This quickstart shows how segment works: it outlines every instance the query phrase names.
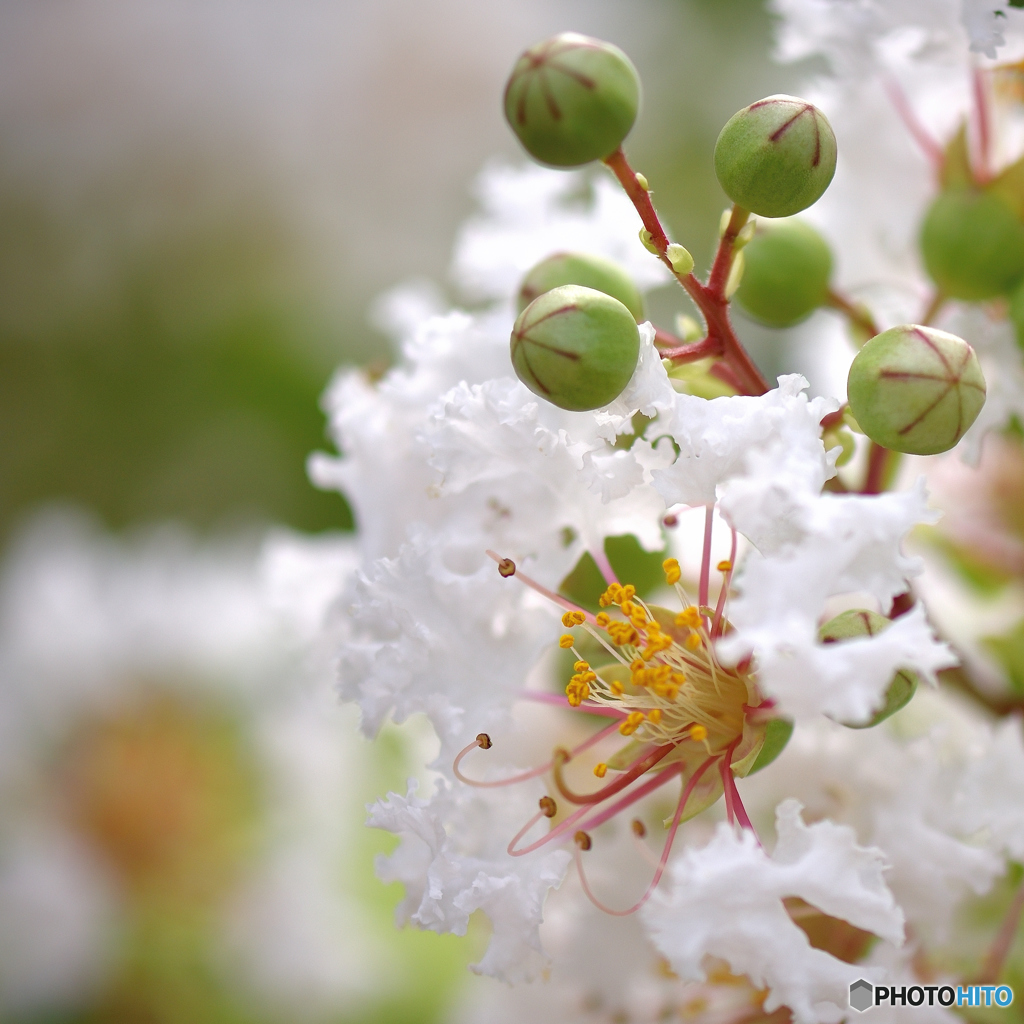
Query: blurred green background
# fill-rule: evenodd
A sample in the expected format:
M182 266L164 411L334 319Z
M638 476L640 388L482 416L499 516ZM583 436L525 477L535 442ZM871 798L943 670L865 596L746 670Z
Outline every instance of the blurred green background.
M515 4L502 13L453 0L415 12L410 4L229 4L5 4L0 97L0 529L3 539L30 510L55 499L85 505L112 527L172 518L200 527L269 521L311 531L351 526L343 499L315 491L305 479L305 456L326 442L318 399L335 365L390 359L388 344L367 322L373 295L412 276L444 281L451 242L460 219L471 211L470 182L486 158L522 158L501 119L499 99L506 69L521 48L553 31L572 28L613 38L631 52L646 89L644 111L627 149L652 183L659 206L681 240L706 262L724 200L712 172L711 155L719 127L737 107L764 93L794 88L799 70L771 65L770 19L759 0L673 0L634 4ZM652 305L666 319L681 300L671 293Z
M460 221L472 211L471 181L488 158L524 159L500 117L500 97L507 71L521 49L554 32L571 29L612 39L633 57L645 86L644 110L626 150L649 179L664 218L704 267L710 259L724 198L714 178L711 156L719 128L736 109L761 95L793 90L806 70L771 63L771 20L761 0L643 0L627 3L524 0L500 6L466 0L341 2L118 0L11 0L0 15L0 547L40 508L56 501L86 508L114 531L170 520L213 534L277 523L308 532L352 528L344 499L314 490L304 475L307 454L327 445L319 397L338 364L385 364L394 354L368 318L375 295L412 277L445 284L451 245ZM346 871L379 932L394 949L399 978L383 1000L337 1019L429 1022L443 1017L485 935L459 940L392 928L399 887L374 882L373 856L393 846L392 838L360 829ZM156 930L134 946L135 1011L94 1005L59 1020L255 1021L198 968L192 941ZM399 737L368 749L364 801L403 785L408 769ZM671 289L651 302L653 318L667 324L685 300Z

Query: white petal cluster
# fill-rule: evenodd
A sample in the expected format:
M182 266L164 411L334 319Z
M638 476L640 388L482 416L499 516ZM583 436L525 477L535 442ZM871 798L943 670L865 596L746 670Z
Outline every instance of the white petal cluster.
M670 893L658 896L645 914L654 942L681 977L696 980L705 978L704 959L709 953L728 962L734 973L748 975L755 985L771 989L764 1008L769 1012L785 1004L800 1024L839 1022L845 1014L849 984L863 976L880 977L880 972L845 963L811 946L804 932L789 918L782 901L797 896L829 915L839 917L899 945L903 938L903 917L883 879L884 858L879 850L859 847L852 829L825 821L807 827L800 818L801 804L787 799L777 810L778 842L770 858L751 833L720 825L710 843L701 850L688 850L673 863Z
M385 881L402 881L407 892L396 913L400 923L409 920L423 929L465 935L471 913L483 909L492 923L493 933L485 955L473 970L511 983L536 978L547 962L540 943L539 932L547 891L560 884L571 857L563 850L536 852L514 860L505 853L507 841L528 814L529 796L535 798L543 792L540 786L503 792L501 800L489 800L471 792L450 790L442 779L429 801L416 797L416 780L411 780L406 798L393 793L370 808L369 824L404 837L393 856L378 860L378 875Z

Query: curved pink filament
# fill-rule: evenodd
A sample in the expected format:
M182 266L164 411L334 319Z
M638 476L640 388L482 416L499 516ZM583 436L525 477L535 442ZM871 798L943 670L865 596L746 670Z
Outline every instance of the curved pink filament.
M725 574L717 603L711 630L712 638L720 636L724 609L734 570L737 548L737 533L735 528L731 528L732 537L729 561L730 567Z
M601 910L613 916L627 916L639 910L650 897L662 878L686 804L696 785L706 770L720 755L714 755L707 759L696 769L684 788L677 806L669 832L653 878L644 894L635 904L624 910L616 910L609 908L596 899L584 874L580 847L576 846L575 857L576 864L584 890L589 899Z
M479 788L496 788L518 783L543 775L553 767L554 761L550 761L540 767L499 780L480 781L471 779L462 774L459 765L464 757L479 746L479 742L475 740L456 755L453 765L453 773L455 777L466 784ZM570 756L574 756L592 746L618 728L618 724L614 723L595 733L579 744L570 752Z
M562 766L570 759L556 755L554 759L554 782L564 798L575 804L593 804L598 803L619 792L648 771L674 749L677 744L671 743L655 749L633 762L618 779L592 793L586 794L575 793L565 785L561 772Z
M682 764L676 764L670 766L611 806L595 815L591 820L585 823L588 829L595 828L614 815L662 785L681 772ZM513 856L520 856L530 853L548 843L564 837L585 815L593 810L588 804L575 811L539 840L520 850L514 850L510 843L507 852Z

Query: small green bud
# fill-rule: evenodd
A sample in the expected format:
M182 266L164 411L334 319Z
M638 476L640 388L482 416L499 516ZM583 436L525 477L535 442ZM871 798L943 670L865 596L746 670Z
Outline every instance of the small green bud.
M598 290L576 285L565 285L550 290L532 302L517 318L511 336L511 358L517 376L531 391L561 408L573 411L584 411L607 405L622 393L634 372L639 354L639 332L633 315L620 301Z
M618 264L606 258L584 253L563 252L551 255L533 267L524 278L520 287L517 303L517 312L521 313L529 303L551 289L569 284L579 285L601 291L617 299L627 307L638 323L644 320L643 300L640 293L627 271Z
M836 460L835 467L840 468L849 463L855 453L856 448L855 441L851 432L841 427L834 427L823 432L822 441L825 450L829 451L836 447L840 447L841 451Z
M732 201L747 210L764 217L786 217L799 212L817 201L831 182L836 166L836 140L830 124L820 110L802 99L785 95L774 95L761 100L739 111L726 123L716 143L714 158L715 170L721 186Z
M640 82L635 68L625 54L612 44L575 33L561 33L531 47L517 60L505 89L504 104L506 118L526 150L539 162L558 167L574 167L605 157L617 150L633 126L640 105Z
M693 318L684 314L677 314L675 318L675 324L676 332L684 343L692 342L698 340L704 336L704 332L700 324Z
M814 228L802 221L794 219L769 223L759 222L755 235L743 250L746 262L746 269L742 283L736 294L736 300L744 310L757 320L774 327L788 327L798 323L827 300L832 264L832 255L827 242Z
M923 455L935 454L953 448L974 421L985 402L986 384L973 348L959 337L928 327L904 325L887 330L868 341L852 360L848 380L849 406L860 428L875 442L894 451Z
M649 191L649 183L645 176L641 172L636 172L635 177L638 185L645 191Z
M740 286L744 276L746 265L745 255L743 251L739 251L734 253L725 285L724 290L724 294L727 299L731 299Z
M643 246L651 253L656 256L660 255L659 249L654 242L651 233L645 228L639 229L639 238Z
M877 634L890 626L891 621L877 612L855 609L844 612L825 623L819 630L819 637L825 644ZM877 725L905 706L913 697L918 684L918 678L915 672L900 669L894 676L887 689L884 702L868 721L863 723L843 723L852 728L867 728Z
M693 270L694 264L694 260L688 249L677 243L670 243L666 251L666 255L670 262L675 273L682 276L689 274Z
M974 301L986 299L1011 291L1024 277L1024 226L1005 200L991 194L963 188L945 191L938 196L929 209L922 226L920 241L922 254L927 271L942 293L953 298Z

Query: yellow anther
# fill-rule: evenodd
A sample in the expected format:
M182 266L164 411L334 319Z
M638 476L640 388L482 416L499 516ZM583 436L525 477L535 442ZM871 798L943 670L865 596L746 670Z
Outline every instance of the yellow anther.
M601 612L597 614L595 621L598 627L604 629L607 627L611 620L607 612Z
M691 628L698 628L702 625L702 621L700 613L696 606L691 605L678 614L675 621L677 626L687 626Z
M662 714L661 709L655 708L648 712L647 717L652 724L657 724L661 721Z
M590 696L590 687L586 682L578 681L575 677L566 687L566 695L570 706L577 707Z
M679 581L681 577L681 570L678 561L674 558L668 558L661 564L666 577L666 581L669 585L673 585Z
M615 643L621 646L628 645L635 645L639 640L639 636L636 629L629 623L615 621L608 624L607 631Z
M693 651L697 650L701 645L702 643L700 635L696 633L692 633L685 639L685 645L688 650Z
M563 649L568 649L574 646L575 638L570 634L563 634L559 640L559 647Z
M639 838L645 838L647 830L641 819L634 819L631 824L632 832Z
M579 611L566 611L562 617L562 624L567 627L570 627L582 624L586 618L585 614Z
M607 770L607 763L598 763L593 770L594 775L599 778L605 777Z
M717 570L724 573L732 570L733 566L732 562L729 560L721 560L717 565Z
M632 600L636 593L636 587L630 584L628 584L620 587L620 593L617 599L619 602Z
M676 685L681 687L685 683L686 679L685 673L681 671L673 671L670 677L672 682Z
M624 689L621 683L614 679L609 685L609 689L613 695L620 696L624 693Z
M690 738L699 742L706 740L708 735L708 731L706 727L699 724L694 724L690 730Z
M575 662L573 668L575 672L582 672L591 668L588 662L581 660Z
M644 713L637 711L632 711L627 717L619 726L619 732L624 736L632 735L644 723Z

